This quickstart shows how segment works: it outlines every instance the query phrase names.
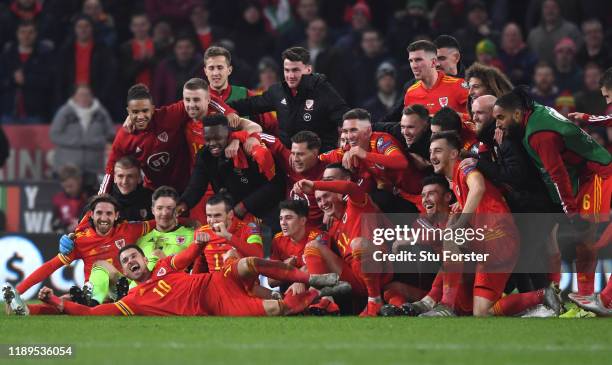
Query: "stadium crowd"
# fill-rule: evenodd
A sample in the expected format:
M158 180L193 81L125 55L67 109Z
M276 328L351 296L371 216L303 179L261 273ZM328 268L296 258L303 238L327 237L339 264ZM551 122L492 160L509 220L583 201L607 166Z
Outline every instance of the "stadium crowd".
M56 146L53 163L63 191L54 197L54 227L60 234L59 253L16 286L2 287L9 313L21 314L130 315L325 315L500 316L583 317L612 315L612 281L598 294L594 285L597 256L611 240L612 59L604 26L612 15L612 4L605 1L538 0L526 2L452 0L364 1L270 0L229 2L186 0L102 1L0 0L0 83L2 123L27 125L51 122L50 139ZM24 304L19 295L78 258L84 260L86 285L60 297L44 286L37 295L43 304ZM400 224L419 229L461 231L481 228L484 237L464 243L451 238L373 241L375 230ZM436 260L434 270L407 270L396 262L374 259L406 255L415 248L454 257L489 257L476 263ZM560 241L568 241L577 276L577 292L568 294L570 303L562 303L560 292Z

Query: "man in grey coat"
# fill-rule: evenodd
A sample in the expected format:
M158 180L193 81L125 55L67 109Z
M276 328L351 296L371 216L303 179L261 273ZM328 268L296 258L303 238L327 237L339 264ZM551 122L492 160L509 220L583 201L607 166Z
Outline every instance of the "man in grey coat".
M59 109L54 118L50 130L50 139L56 146L53 163L55 173L65 164L73 164L79 167L82 171L94 174L104 173L104 151L108 140L112 140L116 129L108 112L93 95L91 89L87 86L82 85L77 87L72 97Z

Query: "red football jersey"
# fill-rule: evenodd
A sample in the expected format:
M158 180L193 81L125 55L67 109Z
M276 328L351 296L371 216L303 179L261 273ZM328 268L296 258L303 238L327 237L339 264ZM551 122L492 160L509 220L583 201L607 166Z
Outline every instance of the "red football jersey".
M292 191L294 184L298 181L305 179L313 181L320 180L327 164L320 160L315 166L303 173L299 173L293 170L290 164L290 150L286 148L278 138L269 134L261 133L260 138L275 158L276 163L278 163L286 174L286 178L287 186L286 190L287 194L287 199L300 200L305 200L309 206L308 224L314 226L319 225L322 221L323 213L319 208L313 193L307 194L297 194Z
M329 246L329 235L317 228L312 228L306 227L306 233L302 240L298 242L293 241L290 237L283 235L281 231L275 235L272 242L271 255L269 259L283 261L293 256L297 257L297 267L300 268L304 265L303 256L304 248L307 243L314 240L317 240L321 243Z
M223 254L235 247L239 254L244 257L248 257L253 256L263 258L263 241L260 227L255 221L242 221L235 217L233 219L232 226L227 229L232 235L232 240L228 241L215 233L210 225L204 225L197 230L205 232L214 237L205 247L203 251L208 267L208 272L220 271L223 267Z
M126 296L114 304L125 316L134 315L182 315L191 316L208 314L200 298L202 291L206 289L211 278L211 274L197 274L191 275L182 270L176 269L173 262L175 255L159 260L151 272L151 278L131 289Z
M176 103L156 109L147 128L141 131L137 131L131 134L124 128L120 128L114 141L106 168L106 174L100 188L100 193L108 192L111 187L115 161L124 156L132 155L139 161L144 175L144 186L153 189L163 185L168 185L174 187L179 191L184 190L188 181L185 177L189 172L189 156L183 129L189 118L182 101Z
M85 280L88 280L92 267L95 262L100 260L110 262L119 272L123 271L117 258L120 249L126 245L135 244L140 237L148 232L155 227L155 220L143 222L123 222L118 224L105 236L99 236L90 224L84 225L80 225L75 232L74 248L69 255L58 254L58 257L64 265L69 265L73 260L82 259L84 263Z
M489 181L485 177L485 185L486 189L475 212L477 214L485 213L494 214L503 214L510 213L510 210L499 190ZM451 183L453 191L462 210L465 205L469 190L467 183L468 176L472 173L481 173L473 166L462 169L459 168L460 161L456 161L454 166L452 183Z
M314 190L320 190L331 191L348 194L345 198L346 202L346 209L341 219L337 220L330 230L334 232L334 238L338 251L346 262L350 264L353 258L350 243L354 238L361 237L371 240L374 228L382 228L382 222L372 216L363 216L367 214L377 214L379 218L382 214L378 207L374 204L369 195L365 192L355 183L348 181L316 181L314 184Z
M444 74L442 71L438 71L438 78L432 89L427 89L420 80L408 88L404 97L404 106L408 106L416 104L424 105L428 110L432 116L443 107L450 107L458 113L463 114L467 113L468 86L466 81L461 78L452 77Z
M100 187L99 194L109 192L113 182L114 163L120 158L127 155L134 155L139 162L144 174L144 186L153 189L163 185L171 186L182 192L185 188L189 179L185 177L191 169L191 159L190 149L185 137L185 128L190 119L181 100L173 104L156 109L149 124L145 130L129 133L124 128L120 128L114 141L106 167L106 174ZM209 106L209 114L214 111L226 114L236 112L212 96ZM202 133L202 143L204 138Z
M405 167L401 170L391 169L384 166L374 161L379 157L374 155L380 155L396 159L402 161L407 161L397 140L388 133L380 132L372 132L369 145L368 156L364 159L359 160L359 168L357 175L364 180L364 184L359 184L367 189L375 187L382 190L392 191L394 186L397 186L400 182L400 178ZM343 148L338 148L319 155L319 159L326 164L341 162L345 152Z

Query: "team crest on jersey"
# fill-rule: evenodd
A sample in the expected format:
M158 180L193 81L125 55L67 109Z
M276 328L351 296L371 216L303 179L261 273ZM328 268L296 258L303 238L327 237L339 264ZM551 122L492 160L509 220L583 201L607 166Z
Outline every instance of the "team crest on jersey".
M165 143L168 142L168 137L169 139L167 132L161 132L157 137L160 141Z
M303 120L307 122L311 121L312 117L310 113L305 113L303 116Z
M281 104L286 105L287 105L287 103L286 98L283 98L280 102Z
M448 104L448 97L440 97L439 99L439 103L441 107L446 107Z
M312 111L313 109L314 104L314 100L312 99L307 99L305 102L305 110L308 111Z
M379 137L376 144L377 149L379 153L383 153L392 143L392 141L390 140L385 142L384 138L383 137Z
M156 171L160 171L165 167L167 166L170 160L170 156L168 152L160 152L150 156L147 160L147 164L152 170Z
M146 209L140 209L139 213L141 217L142 219L143 217L143 219L147 217L148 213Z
M159 269L157 273L158 278L160 276L162 276L166 274L166 269L163 267Z
M185 243L186 242L186 238L183 236L177 236L176 240L177 244L181 245Z
M125 245L125 239L119 239L114 242L116 247L119 249L123 248Z

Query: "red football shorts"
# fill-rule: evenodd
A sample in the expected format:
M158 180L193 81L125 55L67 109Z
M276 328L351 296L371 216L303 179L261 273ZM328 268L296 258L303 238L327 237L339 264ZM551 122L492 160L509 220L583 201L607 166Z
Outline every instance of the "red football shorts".
M236 280L233 276L229 275L226 278L222 272L215 272L210 274L210 278L206 289L202 290L203 295L201 300L208 314L222 316L266 316L262 299L250 296L246 291L242 283Z
M603 178L596 174L581 181L580 187L577 197L577 202L580 206L579 209L582 217L594 223L609 221L610 203L612 196L612 178L610 177Z

